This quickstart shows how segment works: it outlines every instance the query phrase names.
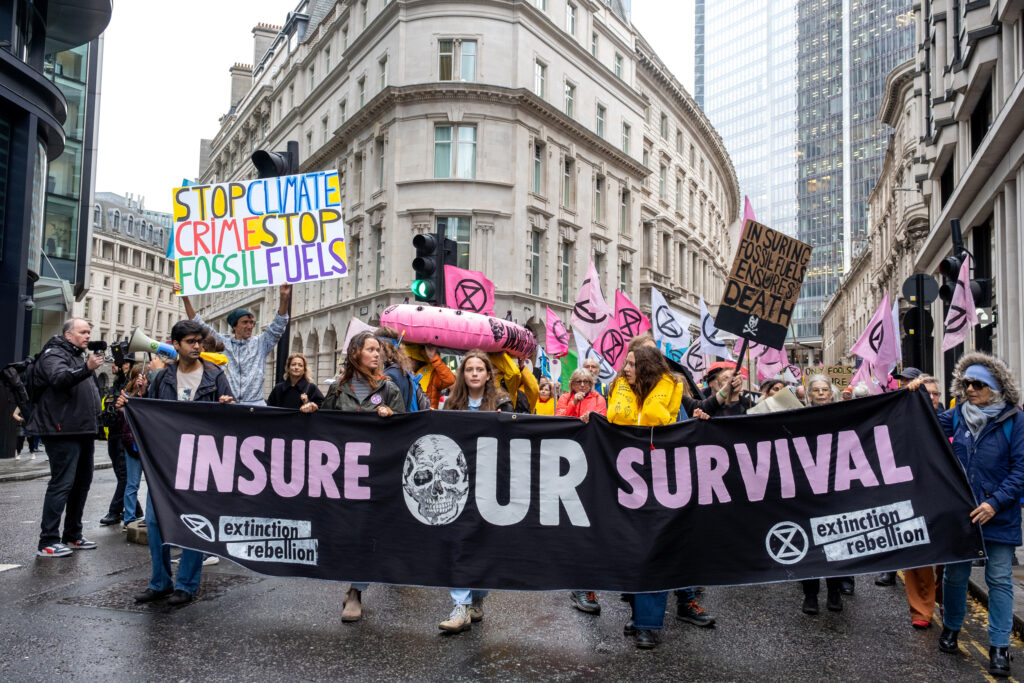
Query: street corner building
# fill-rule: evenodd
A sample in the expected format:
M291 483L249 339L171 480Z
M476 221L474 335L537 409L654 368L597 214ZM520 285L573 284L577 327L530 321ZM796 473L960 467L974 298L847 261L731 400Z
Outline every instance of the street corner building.
M249 157L255 149L278 151L297 140L301 172L339 171L348 266L347 277L297 285L292 300L290 350L307 355L313 380L321 383L333 377L343 351L339 346L351 317L376 325L383 310L410 297L414 235L440 230L457 243L457 267L483 272L496 286L495 314L528 326L543 343L546 305L567 320L580 282L593 260L605 292L619 289L646 309L652 287L660 288L676 307L697 317L699 295L712 302L720 298L739 227L740 194L733 166L721 139L693 99L634 27L622 1L397 2L309 0L299 3L283 25L260 24L253 28L253 63L232 65L230 101L215 138L201 142L200 183L247 180L257 176ZM220 329L228 312L241 305L268 322L278 302L273 288L196 296L203 318Z

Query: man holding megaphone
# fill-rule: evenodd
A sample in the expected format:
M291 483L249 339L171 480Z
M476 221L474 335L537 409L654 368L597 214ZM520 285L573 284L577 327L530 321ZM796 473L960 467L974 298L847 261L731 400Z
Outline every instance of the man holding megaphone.
M187 295L182 298L188 318L201 324L209 334L225 345L224 352L228 359L226 375L238 403L253 405L265 405L264 390L267 355L274 349L286 329L289 318L288 314L292 285L283 283L280 287L280 299L278 311L270 325L260 334L254 336L255 318L249 310L239 307L228 314L227 321L232 330L232 336L216 333L196 312ZM175 284L175 291L181 292L181 284Z
M27 434L41 437L45 446L51 473L44 500L40 535L37 554L42 557L62 557L71 555L73 550L95 549L96 544L82 536L82 517L93 474L94 462L94 441L98 428L100 401L93 373L104 361L105 342L90 342L91 326L82 318L71 318L64 323L62 333L51 338L44 347L38 359L34 384L45 388L35 399L36 406L25 428ZM62 514L64 518L63 534L59 531Z

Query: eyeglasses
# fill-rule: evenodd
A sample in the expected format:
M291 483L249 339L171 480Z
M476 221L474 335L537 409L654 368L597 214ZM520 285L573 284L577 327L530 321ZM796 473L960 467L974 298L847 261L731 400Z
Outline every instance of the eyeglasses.
M973 389L976 391L980 391L988 386L987 384L981 381L977 380L965 380L965 387Z

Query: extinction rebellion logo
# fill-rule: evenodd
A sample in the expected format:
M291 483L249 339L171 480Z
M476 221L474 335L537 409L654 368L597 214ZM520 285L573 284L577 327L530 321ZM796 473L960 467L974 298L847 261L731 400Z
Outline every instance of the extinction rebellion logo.
M813 545L822 546L827 561L834 562L887 552L905 547L930 544L926 519L922 516L915 517L911 501L907 500L888 505L808 519ZM766 538L766 550L773 559L782 564L794 564L805 557L809 548L807 535L801 526L793 522L782 522L772 527Z
M211 542L223 541L228 555L245 560L313 565L317 564L318 540L311 538L311 521L268 518L224 516L219 518L219 535L215 532L213 524L203 516L196 514L184 514L180 516L188 529L204 540Z

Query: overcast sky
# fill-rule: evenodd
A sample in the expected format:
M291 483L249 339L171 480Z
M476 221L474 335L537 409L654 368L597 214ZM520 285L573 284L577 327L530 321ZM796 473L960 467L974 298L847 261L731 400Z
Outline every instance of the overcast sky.
M172 189L198 174L199 140L213 137L218 129L218 120L229 108L230 85L228 71L233 62L250 63L254 60L251 28L258 22L281 25L298 0L177 0L172 3L140 2L117 2L104 38L96 191L144 196L146 209L170 211ZM678 79L693 94L693 1L633 0L633 22Z

